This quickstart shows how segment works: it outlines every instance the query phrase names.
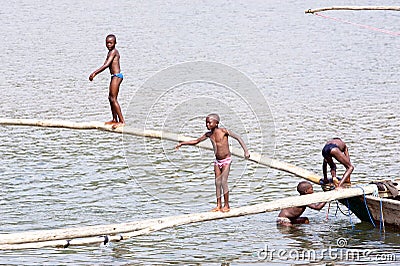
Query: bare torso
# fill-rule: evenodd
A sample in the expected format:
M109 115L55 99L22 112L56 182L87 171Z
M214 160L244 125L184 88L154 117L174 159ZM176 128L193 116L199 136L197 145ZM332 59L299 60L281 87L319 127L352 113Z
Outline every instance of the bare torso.
M340 151L344 152L344 151L346 147L346 145L342 140L338 139L331 139L333 140L329 140L326 144L335 144L340 150Z
M281 211L278 216L279 217L285 217L291 219L295 219L299 217L305 211L306 207L307 206L302 206L300 207L294 207L283 209Z
M120 55L117 49L114 49L110 51L109 50L106 61L111 60L109 59L113 60L111 61L109 66L110 74L116 74L120 73Z
M214 150L215 156L217 160L222 160L232 155L230 154L228 139L229 133L225 128L215 128L213 131L208 133L207 135L210 139L212 143Z

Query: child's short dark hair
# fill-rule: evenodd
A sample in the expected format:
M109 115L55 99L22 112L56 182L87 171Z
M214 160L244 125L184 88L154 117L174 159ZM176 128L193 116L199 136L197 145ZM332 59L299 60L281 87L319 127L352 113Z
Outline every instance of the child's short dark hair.
M114 34L111 34L107 35L106 39L111 37L112 38L116 41L116 36Z
M301 181L297 186L297 191L301 194L299 195L304 195L306 190L312 186L311 183L310 183L307 181Z
M215 119L219 122L220 122L220 118L218 114L214 113L207 115L207 117L211 117Z

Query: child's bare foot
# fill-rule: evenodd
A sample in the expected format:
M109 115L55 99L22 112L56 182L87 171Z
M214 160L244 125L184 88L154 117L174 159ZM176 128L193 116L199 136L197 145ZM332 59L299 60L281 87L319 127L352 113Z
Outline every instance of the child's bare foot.
M218 206L214 208L210 211L213 212L217 212L221 211L221 207Z
M230 207L228 206L224 206L221 210L221 212L229 212L230 211Z
M112 121L105 122L105 125L113 125L117 123L115 120L110 120Z
M116 128L125 126L125 123L119 122L118 123L114 123L112 126L112 129L116 129Z

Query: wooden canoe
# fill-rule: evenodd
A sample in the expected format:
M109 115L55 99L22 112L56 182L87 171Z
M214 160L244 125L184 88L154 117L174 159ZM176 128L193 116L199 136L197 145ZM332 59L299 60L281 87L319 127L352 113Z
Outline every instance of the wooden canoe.
M387 188L386 190L383 186L383 190L379 189L379 196L368 195L352 197L347 199L343 199L339 200L340 203L347 207L362 221L375 224L378 228L380 224L396 228L400 228L400 195L394 195ZM396 187L400 192L400 179L392 181ZM383 183L389 180L384 180L379 183ZM322 188L325 190L330 190L325 187ZM371 219L374 221L372 223Z

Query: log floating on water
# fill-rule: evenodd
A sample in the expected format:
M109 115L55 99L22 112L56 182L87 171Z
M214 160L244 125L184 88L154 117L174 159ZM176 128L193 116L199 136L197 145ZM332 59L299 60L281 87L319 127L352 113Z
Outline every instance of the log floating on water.
M134 128L127 125L123 127L118 127L114 130L111 125L106 125L102 122L92 121L94 122L76 122L60 120L48 120L26 119L0 119L0 125L28 126L49 127L88 130L94 129L112 132L153 138L164 139L172 141L186 141L194 139L192 138L175 133L152 130L146 130ZM258 153L250 153L251 156L249 160L271 168L284 171L318 184L321 177L312 172L293 165L270 158ZM243 150L236 148L232 148L231 153L236 156L243 157ZM203 142L195 146L212 150L212 147L209 142Z
M400 6L334 6L332 7L327 7L315 9L309 9L304 12L307 13L311 13L311 14L319 12L335 10L350 10L354 11L369 10L381 10L396 11L400 11Z
M231 209L231 211L226 213L216 212L207 212L181 215L155 219L151 219L129 223L95 226L91 226L80 228L59 229L39 231L29 231L21 233L0 234L0 250L9 249L19 249L49 247L65 247L69 245L80 245L96 243L100 243L104 241L104 237L99 237L109 233L114 235L108 237L110 241L117 241L151 233L152 232L181 225L213 220L235 217L258 214L270 211L274 211L290 207L306 205L319 202L324 202L368 194L372 194L376 189L376 185L369 185L362 187L358 187L322 192L299 196L295 196L258 204ZM121 233L123 235L115 235Z

